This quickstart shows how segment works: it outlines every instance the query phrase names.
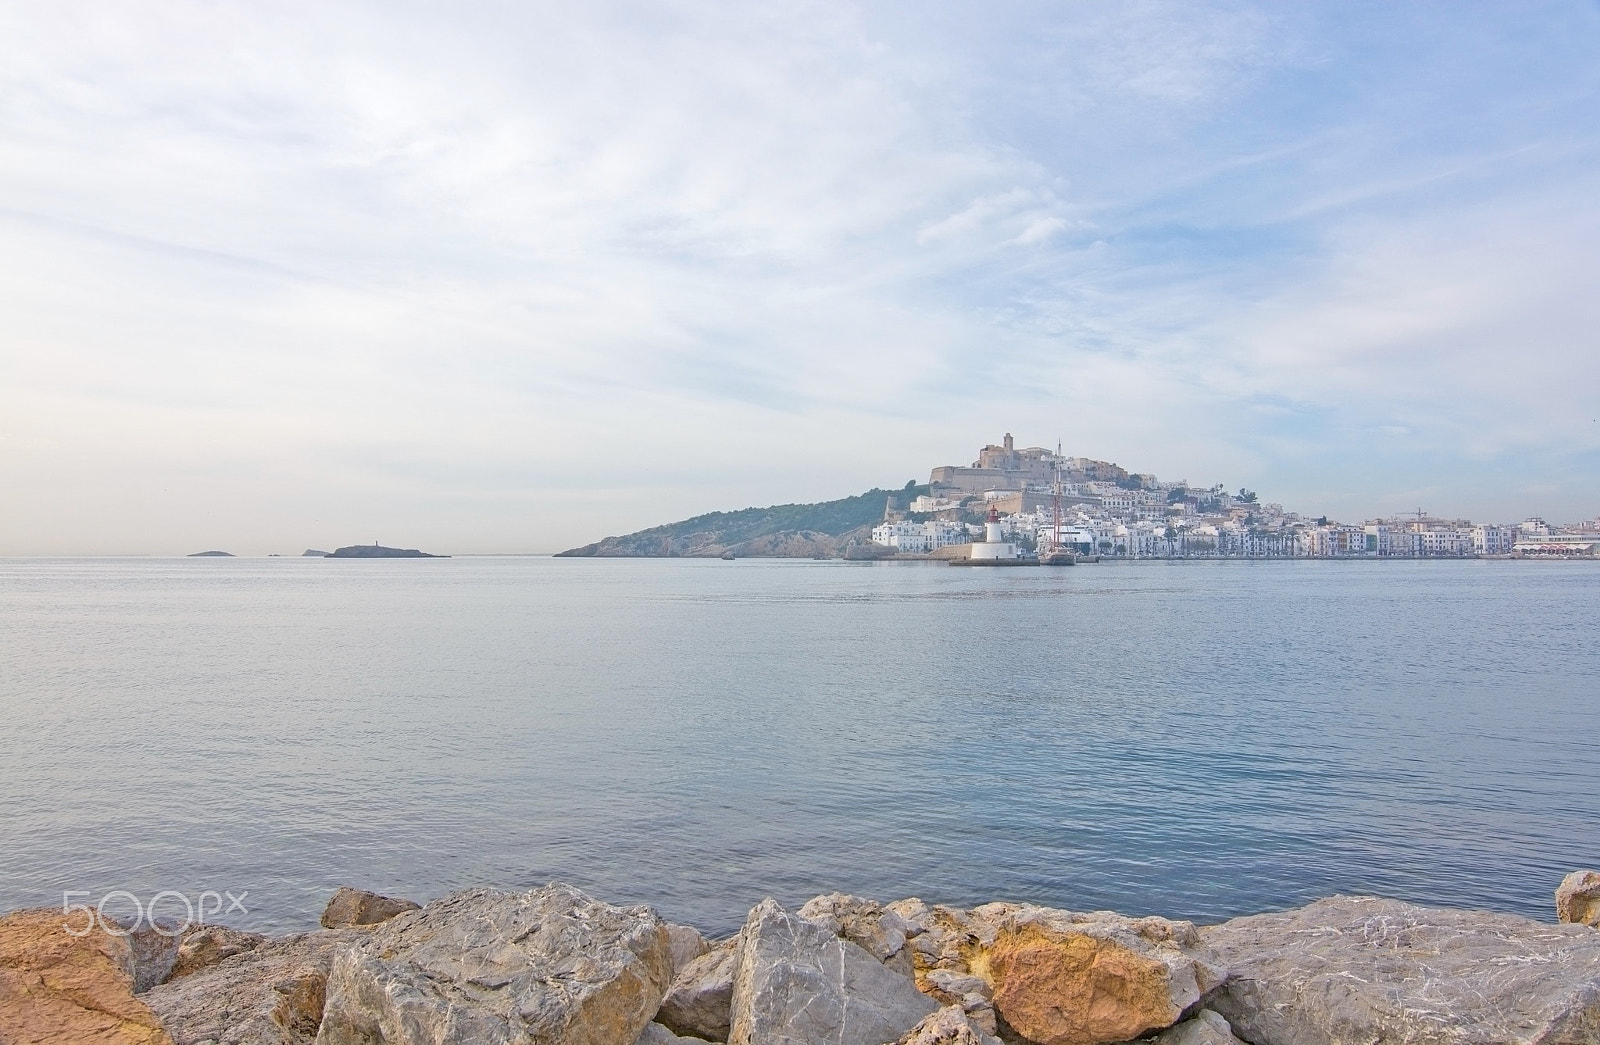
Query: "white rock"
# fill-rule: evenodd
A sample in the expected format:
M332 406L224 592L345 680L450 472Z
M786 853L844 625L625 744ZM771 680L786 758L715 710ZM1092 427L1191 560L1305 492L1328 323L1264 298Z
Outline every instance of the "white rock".
M318 1045L614 1045L635 1040L657 1010L672 976L670 940L664 921L649 907L612 907L563 884L519 894L479 888L449 896L385 922L336 958L327 986L327 1002Z
M1229 966L1233 978L1206 1003L1223 1015L1241 1038L1262 1045L1370 1045L1374 1043L1464 1045L1589 1045L1600 1042L1600 933L1579 925L1553 925L1502 914L1430 908L1374 897L1332 897L1293 911L1244 917L1202 930L1204 938Z
M896 1041L940 1006L918 990L910 978L882 964L871 953L815 923L786 912L770 899L753 909L739 937L731 1013L730 1045L878 1045Z

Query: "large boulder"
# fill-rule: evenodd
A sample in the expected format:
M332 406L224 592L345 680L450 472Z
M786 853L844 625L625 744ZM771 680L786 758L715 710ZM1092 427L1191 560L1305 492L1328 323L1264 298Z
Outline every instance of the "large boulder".
M1600 928L1600 873L1592 870L1579 870L1567 875L1558 888L1555 895L1558 920L1564 923L1576 923Z
M908 943L921 989L947 1003L959 1003L974 1019L983 1019L985 993L1003 1022L1020 1038L1038 1045L1091 1045L1125 1041L1171 1025L1225 978L1225 971L1207 950L1193 924L1161 918L1129 918L1109 912L1078 913L1029 905L994 903L967 910L928 905L913 899L889 905L912 929Z
M218 925L197 925L184 932L181 937L176 958L166 982L187 976L215 965L226 959L253 949L268 941L266 936Z
M1600 1041L1600 935L1583 926L1545 924L1510 915L1428 908L1387 899L1339 896L1286 912L1243 917L1201 931L1206 941L1227 964L1233 976L1210 1002L1243 1038L1258 1045L1590 1045Z
M542 1045L614 1045L635 1040L657 1011L672 976L672 954L666 925L650 907L612 907L560 883L521 894L478 888L446 897L371 929L367 938L338 956L331 974L318 1045L477 1045L481 1043L538 1043Z
M323 1015L326 984L336 952L367 936L364 931L344 930L314 932L252 943L229 932L197 934L184 940L212 957L224 950L240 949L213 962L192 969L151 990L144 998L178 1045L310 1045L316 1038Z
M1085 914L1031 907L1005 914L995 931L993 942L973 957L974 971L993 985L993 1003L1001 1018L1021 1036L1040 1045L1096 1045L1127 1040L1172 1025L1226 975L1202 946L1194 925L1160 918L1128 918L1108 912Z
M666 994L655 1019L676 1034L721 1042L727 1041L730 1032L732 997L738 958L735 940L693 960L680 971Z
M0 1042L100 1045L172 1045L155 1013L135 994L135 988L161 978L170 967L177 948L176 934L170 937L147 930L135 937L106 932L98 922L90 925L81 913L69 918L59 910L20 911L0 918ZM71 934L84 929L89 930L79 937Z
M393 898L349 887L340 887L330 899L321 916L320 925L327 929L341 929L373 926L384 922L400 914L420 909L420 905L408 900Z
M888 967L864 949L813 922L785 911L769 898L752 910L739 936L731 1010L730 1045L806 1045L825 1041L835 1045L882 1045L899 1039L939 1006L920 992L910 978Z

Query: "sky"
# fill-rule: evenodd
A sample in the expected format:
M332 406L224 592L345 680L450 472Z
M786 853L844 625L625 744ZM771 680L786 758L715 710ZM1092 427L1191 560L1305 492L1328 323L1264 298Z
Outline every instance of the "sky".
M0 554L174 554L216 548L252 555L373 541L454 553L552 551L706 511L839 497L966 463L1002 435L1205 486L1247 487L1294 510L1352 521L1413 509L1483 521L1594 519L1600 505L1600 3L1334 2L637 3L0 2Z

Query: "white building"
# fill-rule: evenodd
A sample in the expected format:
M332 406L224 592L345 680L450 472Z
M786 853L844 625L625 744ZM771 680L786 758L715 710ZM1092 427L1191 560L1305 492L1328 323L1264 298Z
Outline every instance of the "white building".
M1461 556L1474 554L1474 535L1470 530L1426 530L1416 535L1420 540L1420 553L1429 556Z
M881 524L872 530L872 542L878 545L895 548L899 551L907 553L927 553L949 545L965 543L967 539L966 527L959 523L940 520L921 522L900 520Z
M1509 554L1513 549L1516 533L1513 527L1481 525L1472 529L1473 550L1476 555L1494 555Z

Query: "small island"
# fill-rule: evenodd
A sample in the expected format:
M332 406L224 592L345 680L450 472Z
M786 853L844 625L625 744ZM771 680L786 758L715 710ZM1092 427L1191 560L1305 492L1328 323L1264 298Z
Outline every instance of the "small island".
M302 554L302 557L330 557L331 553L324 550L307 548Z
M219 550L210 550L197 553L192 553L186 557L236 557L231 553Z
M402 549L386 547L375 543L371 545L345 546L325 555L330 558L446 558L451 556L427 553L414 549Z

